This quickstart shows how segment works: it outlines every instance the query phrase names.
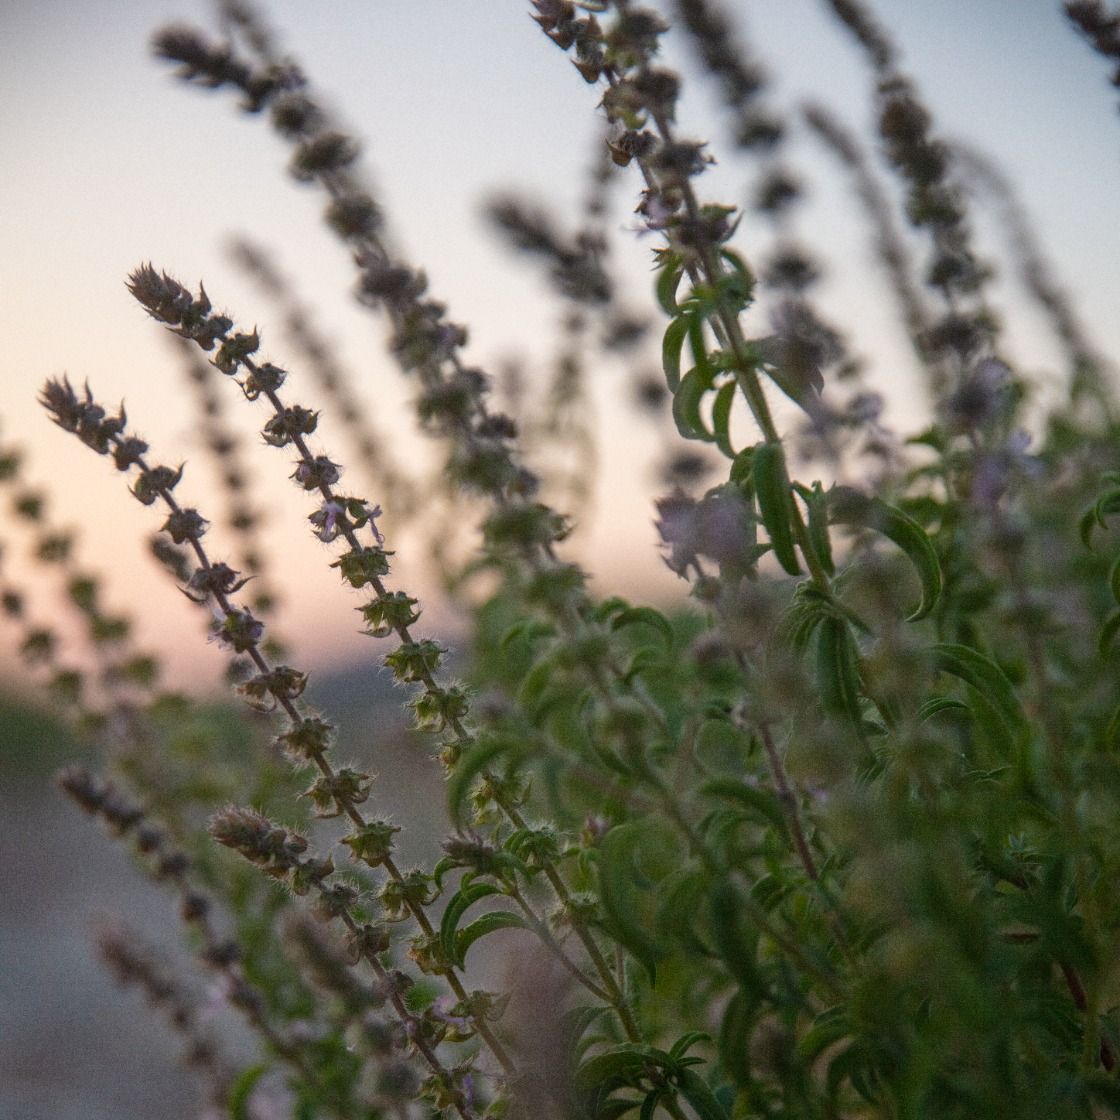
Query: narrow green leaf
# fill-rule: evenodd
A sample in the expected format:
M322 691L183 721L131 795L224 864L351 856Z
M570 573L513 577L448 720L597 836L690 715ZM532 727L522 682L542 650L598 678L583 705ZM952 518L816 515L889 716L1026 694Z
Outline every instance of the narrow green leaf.
M846 1005L836 1005L820 1013L798 1043L798 1053L807 1063L812 1063L829 1047L852 1032L853 1028Z
M459 889L448 901L441 920L440 937L444 952L449 959L455 961L457 956L456 936L459 922L466 910L475 902L484 897L501 893L498 887L489 883L473 883Z
M735 452L731 443L729 430L730 416L738 387L736 382L731 381L721 387L717 392L713 403L712 414L712 424L715 441L721 452L729 458L735 459Z
M513 642L523 639L531 641L541 637L551 636L555 634L555 626L542 620L529 618L520 620L512 625L503 636L499 645L504 651Z
M656 1088L648 1093L642 1102L638 1120L653 1120L658 1105L665 1095L667 1091L662 1088Z
M594 1120L615 1120L638 1107L641 1102L637 1099L615 1098L601 1103L594 1112Z
M748 785L738 778L716 778L702 784L699 791L704 796L718 798L735 802L746 808L749 814L762 824L774 827L784 834L786 826L785 818L775 795L764 789Z
M473 944L483 937L497 930L512 928L530 929L532 928L526 919L515 913L507 911L495 911L482 916L471 923L458 933L455 943L454 961L460 968L464 967L466 953Z
M834 573L831 543L828 530L828 514L829 496L824 491L819 481L814 481L811 488L795 486L806 505L808 520L808 532L815 552L822 566L830 576Z
M998 665L972 648L955 644L937 644L930 649L934 665L937 669L964 681L986 700L999 715L1014 739L1024 726L1025 720L1014 688Z
M1101 629L1098 644L1099 653L1102 658L1107 656L1116 637L1120 630L1120 611L1115 611L1106 621Z
M1091 549L1092 545L1091 541L1093 529L1099 524L1097 517L1095 508L1091 508L1082 514L1079 520L1079 536L1083 544L1086 548Z
M546 653L537 659L523 679L518 691L518 702L529 711L535 711L548 687L555 679L556 661L552 653Z
M712 950L697 934L697 927L694 917L702 905L707 889L707 875L693 867L686 866L676 870L658 885L659 904L654 918L653 927L658 935L685 946L690 952L701 958L714 956Z
M1118 556L1111 566L1109 574L1109 583L1111 592L1115 601L1120 604L1120 556Z
M724 248L720 252L720 256L732 268L732 276L728 278L735 280L728 294L733 294L739 303L739 311L753 301L755 282L755 278L742 257L733 250Z
M669 1055L674 1061L683 1057L691 1047L702 1041L712 1041L712 1036L706 1032L693 1030L685 1033L670 1047Z
M740 922L744 909L743 900L732 883L725 879L716 883L710 897L711 929L715 948L742 989L755 999L766 998L767 987L761 975L755 957L758 939L757 932Z
M824 707L833 713L847 717L857 729L863 724L859 701L860 687L858 669L858 652L846 621L834 616L827 616L821 620L817 633L817 677Z
M900 510L874 497L868 497L849 487L837 486L828 493L833 523L856 525L875 530L894 542L909 557L917 572L922 589L920 603L908 617L907 621L916 621L926 616L936 604L942 589L942 574L937 554L928 536L919 524Z
M692 354L694 364L706 388L710 388L715 371L709 352L707 340L704 331L704 315L700 312L687 316L688 324L687 336Z
M262 1063L249 1066L239 1074L229 1091L228 1100L229 1116L230 1120L250 1120L249 1106L252 1095L261 1078L270 1069L267 1064Z
M1105 746L1111 749L1115 749L1120 748L1120 706L1118 706L1111 718L1105 730L1104 739Z
M699 367L693 367L682 379L679 387L673 398L672 407L672 414L679 432L685 439L696 439L711 443L715 438L705 427L700 411L700 406L708 387L705 377Z
M668 316L675 317L680 310L676 297L676 293L684 271L684 262L677 254L667 253L661 257L662 264L656 285L656 297L660 306Z
M759 877L753 884L750 890L750 896L760 909L768 913L773 911L778 905L790 895L793 889L793 885L783 877L771 873L767 873Z
M670 391L675 394L678 390L681 378L681 355L685 338L688 333L690 316L682 314L670 323L664 333L662 345L662 363L667 385Z
M751 446L744 449L735 456L730 469L730 481L736 485L745 498L750 499L754 492L751 477L751 465L755 448Z
M677 1074L676 1081L680 1089L681 1095L685 1098L701 1120L730 1120L727 1113L705 1081L693 1069L684 1069Z
M618 940L644 966L653 984L656 979L656 964L665 953L641 923L634 900L636 880L638 876L635 860L642 843L650 838L650 831L643 822L631 822L613 827L605 837L600 848L599 873L600 896L606 916Z
M645 1052L646 1048L626 1043L587 1059L576 1071L574 1081L576 1089L582 1094L591 1094L601 1090L608 1085L612 1088L628 1085L637 1085L645 1071L648 1059Z
M944 711L968 712L968 706L955 697L942 696L933 698L927 701L919 708L918 716L919 722L924 722Z
M734 994L723 1013L717 1045L722 1069L741 1087L750 1083L750 1037L754 1025L758 1005L747 997L747 993L741 990Z
M520 754L524 748L518 740L497 737L482 740L471 747L457 763L448 780L447 788L449 810L455 825L461 824L464 802L474 781L483 771L504 755L512 753Z
M1100 497L1089 510L1082 515L1079 525L1081 539L1086 548L1092 548L1091 539L1093 530L1098 527L1107 529L1107 516L1120 512L1120 489L1115 489L1107 492Z
M752 458L751 471L761 519L769 537L775 556L783 568L791 575L802 574L795 551L792 526L794 510L783 449L780 444L767 442L756 445Z
M575 1008L561 1016L561 1036L568 1041L573 1048L578 1048L584 1035L594 1021L606 1014L608 1009L604 1006L589 1007L585 1006ZM594 1040L594 1036L585 1043L590 1045Z

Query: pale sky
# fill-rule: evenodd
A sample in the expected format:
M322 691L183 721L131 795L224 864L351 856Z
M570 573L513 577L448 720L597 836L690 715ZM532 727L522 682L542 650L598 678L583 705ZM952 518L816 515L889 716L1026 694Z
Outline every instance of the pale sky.
M113 607L132 602L145 618L142 637L166 651L178 680L214 681L221 659L203 640L200 617L146 559L143 540L158 518L129 497L118 473L48 422L33 401L43 378L65 372L112 405L124 397L130 417L164 462L189 462L180 495L206 512L218 508L179 370L159 333L124 291L128 271L147 259L193 286L202 277L214 302L265 334L267 357L292 369L292 398L314 405L269 318L275 312L222 252L228 234L242 231L266 243L340 344L384 430L409 426L408 389L382 348L379 324L349 299L354 272L345 252L319 222L322 197L285 176L286 149L262 120L244 117L228 94L186 89L148 55L149 34L169 20L213 25L207 4L189 0L0 0L0 438L27 448L29 479L50 490L60 521L82 525L84 563L106 574ZM573 222L597 132L595 94L529 20L524 0L338 0L329 4L273 0L268 19L346 126L365 141L365 166L383 201L396 243L429 274L433 292L471 332L470 360L491 370L514 353L541 364L553 353L556 315L534 268L509 256L480 220L480 202L495 189L513 187L551 203ZM1120 356L1119 117L1106 66L1067 27L1056 0L878 0L942 134L970 141L996 158L1014 181L1083 319L1105 351ZM867 354L899 418L914 413L912 370L843 177L803 139L789 153L814 190L799 219L801 237L833 265L820 300ZM582 519L587 563L606 587L639 597L675 588L656 555L651 505L654 434L617 404L627 388L622 368L611 364L595 376L610 483ZM326 664L373 651L371 642L356 635L355 600L341 591L323 548L306 534L304 500L286 481L287 461L263 448L252 464L273 511L269 548L280 557L294 664ZM748 20L756 50L776 77L775 96L782 107L813 95L868 136L870 79L861 55L818 0L758 0L725 5ZM740 202L753 170L731 158L710 88L693 77L681 130L708 138L721 164L698 185L707 199ZM630 304L650 307L649 240L625 232L639 187L635 173L615 188L620 271L631 278ZM1056 369L1053 347L1012 287L1007 305L1012 353L1030 370ZM395 586L428 592L418 540L399 539ZM261 419L230 393L230 414L250 438ZM324 424L322 448L345 462L345 441ZM746 222L737 241L749 259L756 227ZM56 609L48 588L32 600L45 616ZM406 456L423 454L423 442L397 435ZM2 634L0 659L11 654L11 634ZM677 44L669 61L688 60Z

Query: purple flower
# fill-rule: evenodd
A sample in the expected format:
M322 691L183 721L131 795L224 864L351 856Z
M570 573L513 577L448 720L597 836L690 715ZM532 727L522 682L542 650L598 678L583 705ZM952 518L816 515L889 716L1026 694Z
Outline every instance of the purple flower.
M437 999L431 1006L431 1013L434 1018L458 1031L468 1035L473 1032L473 1024L468 1016L453 1014L457 1008L458 1002L453 995L446 995Z
M1043 469L1043 463L1038 457L1026 453L1033 437L1023 429L1015 429L1007 437L1002 445L981 453L978 457L972 481L971 498L977 506L993 507L1018 478L1038 476Z
M382 512L380 505L371 506L359 498L337 497L324 501L319 510L309 516L309 520L315 529L317 538L326 543L333 541L342 534L368 525L378 546L384 545L383 537L375 523L375 519L381 516Z
M339 500L331 499L325 501L318 511L310 515L309 519L316 530L316 537L325 543L331 542L338 536L341 529L340 520L344 518L345 507Z

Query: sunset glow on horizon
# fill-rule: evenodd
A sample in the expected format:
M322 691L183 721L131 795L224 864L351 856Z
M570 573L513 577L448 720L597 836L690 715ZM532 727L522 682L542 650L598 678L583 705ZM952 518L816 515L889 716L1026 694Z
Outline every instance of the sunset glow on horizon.
M0 88L6 173L0 183L0 331L5 341L0 377L0 442L25 449L28 483L48 494L54 520L79 529L81 564L104 576L107 602L137 618L140 643L160 651L175 685L215 687L224 657L204 640L205 621L148 558L145 541L162 520L127 495L124 478L48 421L34 400L45 377L66 375L112 408L121 401L160 462L188 464L182 492L215 522L214 548L222 552L221 497L174 350L124 290L127 273L146 260L206 292L244 328L261 327L265 357L291 370L293 400L325 410L320 443L345 464L352 454L327 405L301 376L269 300L229 258L229 237L242 232L268 247L355 374L355 391L401 459L429 480L439 458L414 429L410 387L386 352L384 324L353 301L354 265L320 220L324 199L287 177L287 150L262 119L246 118L228 93L185 88L149 54L150 33L167 22L214 23L201 0L45 2L0 8ZM573 230L599 140L595 92L543 38L521 3L371 0L319 6L286 0L266 5L270 23L346 126L365 142L364 165L384 206L392 240L406 258L426 269L433 293L470 332L469 359L496 375L515 358L533 377L555 360L560 315L539 272L500 246L480 215L484 198L508 189L548 205ZM895 35L940 132L991 153L1015 185L1082 319L1104 354L1120 354L1120 227L1115 213L1120 147L1115 141L1116 97L1102 65L1065 25L1056 4L907 0L889 5ZM605 480L591 509L578 511L573 549L603 590L641 599L683 595L685 588L658 560L653 515L659 434L630 408L628 370L618 363L592 373ZM253 491L284 604L279 625L298 663L326 668L377 655L323 547L306 530L310 506L289 483L290 459L258 444L261 416L230 391L227 418L252 448ZM903 429L921 397L913 363L842 173L802 134L789 150L812 194L799 220L799 237L831 266L819 301L871 359L870 381L889 397L888 421ZM858 55L819 3L791 0L746 12L750 42L775 76L775 102L789 110L812 93L868 141L870 78ZM637 172L617 177L609 223L621 236L612 266L628 286L628 304L651 314L650 238L634 234ZM385 509L385 527L396 556L392 580L429 604L424 623L436 631L456 625L426 560L433 526L394 532L394 510ZM1054 347L1013 278L998 289L1003 313L1027 348L1009 355L1044 384L1060 367ZM25 533L4 513L5 576L32 588L31 610L60 618L61 590L33 575ZM718 163L698 182L711 198L744 203L752 169L719 134L708 137ZM674 61L692 75L691 103L701 118L715 99L677 43ZM999 229L983 209L976 224L985 250L1006 259ZM749 215L735 241L749 259L766 227ZM0 641L0 660L15 665L15 639ZM644 366L658 369L658 337L652 337ZM772 330L760 310L755 335Z

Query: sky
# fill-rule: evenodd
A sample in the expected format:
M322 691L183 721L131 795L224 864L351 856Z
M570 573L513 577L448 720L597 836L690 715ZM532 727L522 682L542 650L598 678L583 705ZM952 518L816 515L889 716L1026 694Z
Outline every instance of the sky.
M148 260L191 285L203 278L211 298L241 324L262 327L266 357L291 368L271 305L227 257L229 235L242 232L268 245L357 375L356 386L401 459L427 463L428 445L411 433L408 387L384 352L381 324L352 302L353 264L321 223L322 198L284 174L287 152L262 121L239 114L230 96L185 88L149 55L150 33L169 21L215 26L209 5L197 0L0 0L0 439L26 449L28 481L48 493L58 521L81 527L83 563L104 575L109 604L139 616L141 640L163 650L175 682L210 686L220 674L220 655L204 641L205 621L146 558L144 540L159 520L128 496L121 476L44 418L34 399L43 378L66 373L112 405L124 398L130 418L165 462L188 462L180 494L207 513L214 485L175 355L123 288L128 271ZM557 313L538 274L495 241L481 217L483 199L512 187L574 223L598 136L595 94L529 20L525 0L336 0L330 4L275 0L265 6L270 23L346 127L364 142L363 168L378 189L396 245L430 276L432 291L471 332L468 359L491 371L519 355L532 377L556 353ZM877 0L902 50L903 65L935 112L938 131L985 149L1012 179L1084 321L1105 351L1120 356L1120 223L1116 209L1120 124L1106 66L1066 25L1056 0ZM609 364L594 372L604 478L593 508L577 511L577 546L601 588L645 599L681 590L658 559L651 507L660 435L626 409L626 370ZM831 263L820 301L866 353L900 425L917 415L920 402L912 365L842 175L802 136L789 153L812 187L798 235ZM290 465L261 448L251 467L270 514L267 536L286 602L283 624L297 665L328 666L372 653L321 546L307 535L301 496L285 481ZM815 96L870 140L869 73L858 51L819 0L760 0L730 4L773 76L779 106ZM666 56L687 75L680 130L709 140L719 162L699 185L706 198L739 203L753 170L730 156L713 92L693 70L687 50L670 39ZM633 233L634 176L616 185L610 222L631 306L650 309L650 240ZM1012 355L1029 370L1057 369L1056 351L1020 292L1005 290ZM447 625L418 537L401 533L394 585L423 595L433 625ZM46 618L59 613L58 589L34 577L20 557L21 538L0 510L0 533L9 544L6 572L29 583L33 608ZM262 419L230 394L230 417L250 441ZM749 260L758 229L747 220L737 240ZM323 450L346 447L324 413ZM0 632L0 662L11 657L15 638Z

